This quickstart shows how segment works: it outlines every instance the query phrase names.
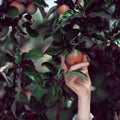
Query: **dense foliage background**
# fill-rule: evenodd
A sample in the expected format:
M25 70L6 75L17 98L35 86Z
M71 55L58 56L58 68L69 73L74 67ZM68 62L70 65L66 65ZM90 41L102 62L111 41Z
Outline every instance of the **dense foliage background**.
M48 12L44 10L50 5L43 0L16 0L23 6L24 10L11 6L12 0L4 0L0 7L0 120L5 120L71 120L73 115L77 112L77 99L75 94L71 90L67 88L64 82L63 71L60 65L60 55L62 55L73 48L76 48L88 55L90 62L89 70L93 86L91 106L91 111L95 116L95 120L116 120L120 110L120 37L120 0L81 0L80 5L76 1L68 0L61 0L55 1L56 5L52 7ZM65 4L71 8L59 16L56 11L58 7L58 6ZM27 11L27 6L32 3L35 8L35 12L31 13Z

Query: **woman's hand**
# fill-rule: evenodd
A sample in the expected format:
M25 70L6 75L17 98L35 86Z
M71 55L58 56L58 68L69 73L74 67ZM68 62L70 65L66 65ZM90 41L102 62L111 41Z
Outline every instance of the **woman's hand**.
M88 63L86 55L83 55L83 62L81 63L76 64L72 66L68 69L66 64L65 63L65 56L62 56L61 59L61 66L64 70L66 73L66 71L79 70L87 75L87 79L84 79L79 76L71 74L64 74L66 86L67 85L72 91L73 89L73 93L74 91L78 97L79 98L86 96L90 96L91 90L91 81L89 76L88 69L89 63Z
M91 92L91 81L89 76L88 69L89 63L88 63L86 55L83 55L83 62L72 66L68 69L65 63L65 56L62 56L61 59L61 66L64 70L66 73L66 71L79 70L87 75L87 77L88 78L84 79L81 77L76 75L70 74L64 74L65 80L66 85L72 90L74 91L72 92L75 92L78 97L78 112L77 119L80 120L90 120L90 108Z

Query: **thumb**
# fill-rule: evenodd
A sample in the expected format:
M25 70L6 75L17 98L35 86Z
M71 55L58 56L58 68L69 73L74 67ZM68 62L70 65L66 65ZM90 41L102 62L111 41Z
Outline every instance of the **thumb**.
M69 70L68 69L66 64L65 63L65 55L63 56L61 56L61 68L65 71Z
M87 65L82 67L81 70L82 71L87 71L88 73L88 68L89 64ZM83 63L86 62L88 62L87 56L85 55L83 55Z

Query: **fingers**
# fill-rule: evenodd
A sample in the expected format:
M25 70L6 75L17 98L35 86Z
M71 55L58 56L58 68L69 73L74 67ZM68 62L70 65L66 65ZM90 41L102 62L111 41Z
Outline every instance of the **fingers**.
M87 62L83 62L81 63L76 64L72 66L71 66L69 70L71 71L80 69L81 71L83 67L87 68L89 65L89 63ZM85 70L85 69L84 68L84 70Z
M88 68L89 64L88 66L86 65L82 67L81 66L81 70L83 73L87 73L88 72ZM88 60L86 55L83 55L83 62L88 62Z
M88 55L84 54L83 55L83 62L90 62L90 59Z
M61 56L61 66L64 71L67 71L68 69L65 63L65 56Z
M74 80L78 77L77 75L67 74L65 74L65 81L69 81Z
M70 71L75 70L79 70L84 73L87 74L88 73L88 69L89 63L86 55L83 55L83 62L72 66L70 67Z
M74 84L75 84L78 77L79 76L76 76L72 77L74 76L70 76L66 78L65 81L66 85L73 90L74 86Z
M88 62L87 56L85 55L83 55L83 62Z
M88 69L89 63L86 55L83 55L83 62L81 63L76 64L71 66L69 69L69 71L77 70L81 70L81 72L86 73L84 74L88 73ZM61 66L65 73L68 69L68 68L65 62L65 55L63 56L61 56Z

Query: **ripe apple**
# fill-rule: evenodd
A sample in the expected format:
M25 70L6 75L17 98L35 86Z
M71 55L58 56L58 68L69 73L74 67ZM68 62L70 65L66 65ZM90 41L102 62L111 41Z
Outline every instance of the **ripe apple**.
M58 7L56 12L60 15L61 14L67 11L68 10L70 10L70 7L68 5L64 4L62 5L61 5Z
M73 64L81 63L83 60L83 53L80 51L76 49L72 49L72 51L65 56L65 61L68 66L75 65Z
M10 6L16 7L18 10L20 15L21 14L25 12L25 6L21 3L16 1L12 1L14 2L11 2Z
M29 4L26 8L26 11L27 13L32 15L33 14L37 11L37 6L33 3Z

